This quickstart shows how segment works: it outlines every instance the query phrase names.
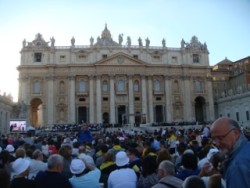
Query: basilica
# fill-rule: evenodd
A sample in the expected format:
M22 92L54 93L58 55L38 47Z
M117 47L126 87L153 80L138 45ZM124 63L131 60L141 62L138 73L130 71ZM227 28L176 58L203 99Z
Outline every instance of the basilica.
M96 40L91 36L88 45L75 45L75 37L70 38L68 46L56 46L55 36L46 41L39 32L32 41L23 41L23 46L21 50L21 62L18 67L19 75L19 92L18 101L22 101L27 110L26 115L27 123L37 128L46 125L73 123L77 124L82 122L116 124L139 124L185 122L196 122L211 121L215 120L211 68L209 64L209 53L206 43L201 43L195 35L190 41L180 40L180 48L167 47L165 39L162 40L162 46L151 46L149 38L144 39L140 37L133 41L129 36L119 35L117 42L113 38L106 24L104 29Z

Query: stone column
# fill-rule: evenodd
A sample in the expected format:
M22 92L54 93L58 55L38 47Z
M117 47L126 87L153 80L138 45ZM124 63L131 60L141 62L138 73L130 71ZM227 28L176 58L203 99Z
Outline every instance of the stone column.
M153 90L152 81L152 77L150 76L148 76L148 105L149 119L149 123L153 123L154 122L154 118L153 103Z
M165 116L166 122L172 122L173 120L173 116L172 118L173 112L172 102L171 95L172 87L171 88L171 84L172 86L170 78L169 76L165 76L165 111L166 109Z
M129 75L129 114L134 114L134 97L133 84L132 75ZM129 123L133 125L134 125L135 121L135 116L131 115L129 117Z
M51 125L55 123L54 118L54 105L55 107L54 102L54 78L53 76L49 76L48 78L47 76L47 85L48 83L47 88L47 121L49 125Z
M93 124L94 122L94 90L93 86L94 88L94 83L93 78L94 80L93 76L90 76L89 79L89 123Z
M70 76L69 79L69 114L68 112L69 118L68 118L70 122L70 123L74 123L76 122L75 107L75 76Z
M147 99L146 84L146 79L144 75L142 75L141 78L141 85L142 101L142 114L145 114L146 119L146 123L148 123L147 103Z
M96 112L97 122L95 123L100 123L104 122L102 120L102 107L101 92L101 86L100 75L97 75L96 80Z
M209 103L207 116L207 120L212 121L216 120L215 119L214 105L213 94L212 81L210 77L207 81L207 85L208 101L209 99L208 103Z
M110 124L115 124L115 108L116 110L115 105L115 95L114 91L115 93L114 88L114 76L112 75L110 75Z
M188 76L184 76L183 78L184 90L182 92L184 104L184 121L192 121L192 109L191 96L191 92L190 87L191 89L190 82L190 77Z

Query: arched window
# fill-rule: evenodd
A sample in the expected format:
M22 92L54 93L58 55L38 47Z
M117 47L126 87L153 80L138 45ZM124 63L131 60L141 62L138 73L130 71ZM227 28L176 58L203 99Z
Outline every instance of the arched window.
M35 81L33 84L33 93L35 94L39 94L41 92L41 88L40 83L39 81Z
M159 80L155 80L154 83L154 91L160 91L161 87L160 89L160 81Z
M139 90L139 81L137 80L134 81L134 86L133 87L135 92L138 92Z
M84 80L80 80L79 85L79 92L86 92L86 82Z
M121 92L124 91L125 91L125 80L120 80L119 79L118 84L117 90Z
M108 92L108 84L106 80L104 80L102 84L102 91L104 92Z

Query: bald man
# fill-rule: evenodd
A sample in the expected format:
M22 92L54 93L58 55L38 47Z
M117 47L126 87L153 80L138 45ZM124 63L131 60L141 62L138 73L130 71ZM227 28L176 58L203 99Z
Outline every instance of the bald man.
M214 143L220 150L222 152L226 155L226 160L224 168L224 172L223 176L225 179L227 188L246 187L250 187L250 142L246 138L241 131L240 127L237 122L232 119L225 117L221 117L214 122L211 127L211 135Z

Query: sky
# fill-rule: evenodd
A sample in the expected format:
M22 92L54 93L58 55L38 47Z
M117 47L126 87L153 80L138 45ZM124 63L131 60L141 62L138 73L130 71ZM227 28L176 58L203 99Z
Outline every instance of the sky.
M132 45L138 45L138 38L141 37L144 43L147 36L150 40L150 46L162 46L161 40L165 38L167 47L175 47L179 48L182 38L188 43L195 34L201 43L206 42L209 53L210 66L214 65L221 61L227 57L229 60L234 61L250 56L250 0L27 0L23 1L19 0L0 0L0 94L11 94L16 102L18 99L18 72L16 68L20 65L20 51L22 47L22 42L25 38L28 43L34 40L37 33L41 33L46 41L50 41L51 36L55 38L55 46L70 46L70 41L73 36L76 41L75 45L89 45L89 40L91 36L95 39L100 36L106 24L111 33L113 40L118 42L118 34L124 33L124 40L130 35Z

